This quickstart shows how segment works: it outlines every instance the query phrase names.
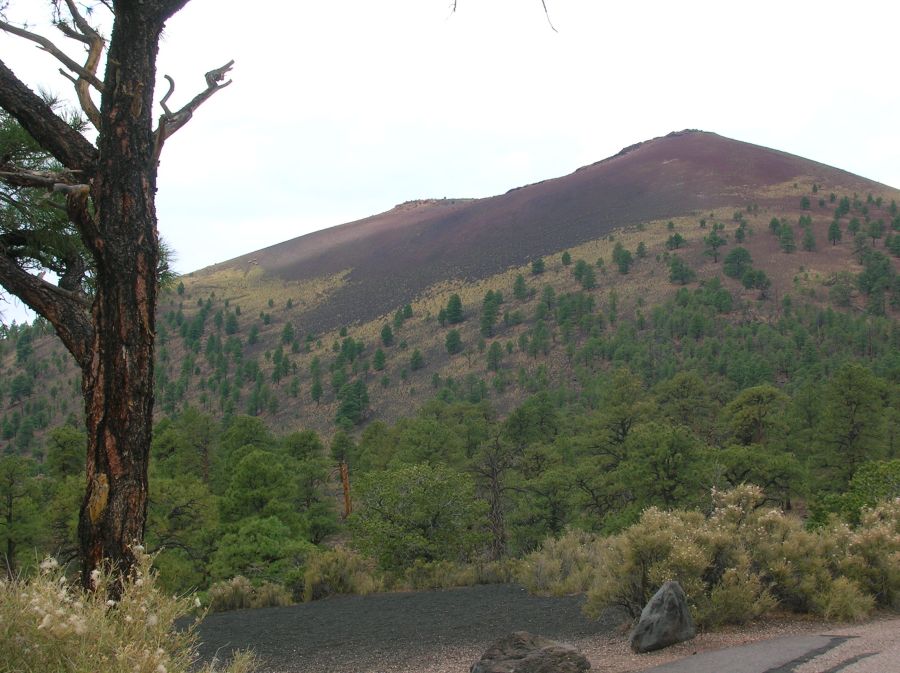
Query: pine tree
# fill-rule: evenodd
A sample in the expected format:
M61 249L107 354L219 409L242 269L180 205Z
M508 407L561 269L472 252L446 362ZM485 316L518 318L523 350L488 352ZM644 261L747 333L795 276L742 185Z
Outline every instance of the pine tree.
M462 322L464 318L463 313L463 309L461 300L458 294L453 294L449 299L445 310L446 322L449 324L457 324Z
M832 245L836 245L836 243L840 241L842 237L842 233L839 220L838 219L834 219L829 226L828 233L828 238Z
M513 287L513 294L514 298L520 301L527 299L528 293L528 288L525 280L523 274L517 274Z
M445 339L445 346L448 353L452 355L462 351L462 343L460 334L458 330L454 329L448 332Z
M385 324L382 328L381 333L381 339L384 346L388 347L393 345L394 339L393 331L389 324Z
M377 348L373 356L373 366L376 371L381 371L384 369L386 362L386 357L384 352L381 348Z

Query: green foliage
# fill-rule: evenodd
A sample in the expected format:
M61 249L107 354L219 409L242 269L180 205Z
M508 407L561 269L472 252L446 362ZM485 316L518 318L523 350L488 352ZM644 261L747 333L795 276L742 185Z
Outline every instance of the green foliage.
M521 274L517 274L513 287L513 297L519 301L523 301L527 299L529 295L529 289L523 275Z
M445 345L447 352L451 355L453 355L461 352L463 347L460 332L455 329L448 331L445 340Z
M727 243L727 239L722 236L719 232L724 228L724 225L718 223L712 226L712 230L708 235L703 238L704 242L705 248L704 254L713 257L713 262L718 262L718 250Z
M488 370L496 372L499 371L503 357L503 349L501 345L498 341L494 341L489 348L487 354L487 366Z
M342 385L337 394L339 404L335 420L336 424L345 428L357 425L363 420L368 410L369 400L366 384L362 378L355 381Z
M865 460L882 457L883 447L884 420L883 409L884 382L873 375L869 369L858 364L846 363L839 368L824 389L823 412L819 438L823 462L822 468L833 485L844 486L856 470Z
M494 335L494 330L499 314L499 308L502 301L502 295L489 289L483 300L481 317L480 322L480 330L482 335L486 337L490 337Z
M85 456L87 443L86 434L70 425L64 425L53 429L48 434L46 445L46 467L50 476L59 479L72 475L82 475L84 471Z
M830 224L828 230L828 239L834 246L840 241L842 237L842 233L839 220L834 218Z
M424 358L421 353L419 349L415 349L412 354L410 358L410 370L417 371L425 366Z
M765 299L768 295L768 290L771 285L771 281L763 270L750 268L745 271L741 278L742 285L748 289L759 289L759 299Z
M484 511L481 502L474 498L474 485L469 477L449 468L422 463L392 470L365 475L357 480L357 507L351 519L355 542L362 551L374 557L383 568L404 568L418 560L468 560L484 537L478 527Z
M385 324L381 330L381 340L384 346L388 347L394 344L394 337L392 328L389 324Z
M568 251L564 251L561 256L561 263L565 266L569 266L572 262L571 256Z
M625 249L621 242L616 242L612 255L613 263L617 266L619 273L624 274L628 273L633 263L633 257L630 251Z
M696 277L696 273L686 264L682 258L677 255L673 255L670 260L669 265L669 278L670 282L682 285L692 282Z
M779 244L783 252L792 253L796 250L796 245L794 231L792 227L788 224L782 224L778 235L779 237Z
M740 279L746 271L752 267L752 258L749 251L745 248L739 246L732 249L725 257L723 261L723 270L726 275L732 278Z
M532 275L539 275L543 273L545 269L545 264L543 258L537 258L531 262L531 271Z
M14 577L22 565L28 562L28 556L34 563L34 556L32 548L40 539L42 518L40 514L41 498L40 482L35 478L36 464L31 459L13 455L7 455L0 458L0 552L3 556L7 573Z
M816 243L814 234L811 227L805 227L801 244L804 251L815 251L816 247Z
M255 517L246 518L231 532L222 535L212 556L209 568L212 579L223 580L242 575L258 582L268 581L285 584L304 568L306 559L315 548L312 544L292 537L290 529L275 516L265 518Z
M295 338L295 333L293 325L290 321L286 321L282 330L281 335L281 340L282 344L289 344L293 342Z
M864 508L874 508L879 501L889 501L900 497L900 459L882 461L869 461L861 465L854 474L844 492L828 495L818 500L813 515L813 521L820 525L826 523L829 514L837 514L851 523L858 523Z
M686 241L682 235L678 233L676 233L668 237L666 244L666 249L671 250L679 249L685 245Z
M460 324L464 319L463 307L462 304L461 299L458 294L452 294L449 299L446 307L445 308L446 322L449 324Z

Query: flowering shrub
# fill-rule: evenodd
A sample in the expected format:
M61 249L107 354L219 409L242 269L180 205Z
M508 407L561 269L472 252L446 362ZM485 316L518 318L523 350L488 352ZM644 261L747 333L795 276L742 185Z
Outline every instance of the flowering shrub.
M870 614L874 606L897 607L900 602L900 499L886 502L871 510L864 510L856 529L834 519L824 528L808 532L799 520L778 510L761 508L764 493L756 486L741 486L727 492L713 492L714 510L708 517L693 511L662 511L656 508L646 509L638 522L618 535L606 538L571 531L558 540L550 541L526 559L518 579L533 592L557 595L586 590L585 613L594 617L608 607L619 606L635 618L659 586L667 580L679 580L689 599L695 619L702 626L746 622L778 606L799 612L810 612L832 619L858 619Z
M196 668L196 634L193 628L175 629L175 621L199 608L199 601L188 597L175 598L164 595L157 587L155 574L150 570L150 558L138 548L139 563L130 577L123 581L120 601L107 600L108 589L116 578L107 573L95 571L96 590L90 594L70 584L54 559L47 559L41 565L40 574L33 578L0 583L0 658L4 670L79 673L188 673L188 671L246 673L254 669L253 655L239 653L224 669L214 663Z

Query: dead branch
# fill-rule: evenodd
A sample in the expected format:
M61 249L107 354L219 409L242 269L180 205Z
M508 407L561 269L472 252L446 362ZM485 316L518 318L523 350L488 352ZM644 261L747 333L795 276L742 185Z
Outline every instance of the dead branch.
M154 161L158 161L165 140L186 124L192 117L195 110L215 93L230 84L231 80L222 82L234 63L234 59L222 66L206 73L207 88L198 94L188 103L176 112L170 110L167 103L175 88L174 80L168 75L163 76L169 83L169 89L160 102L163 112L159 120L159 124L155 132L155 138Z
M45 189L53 191L63 191L63 189L55 189L58 184L61 187L67 183L62 182L63 178L62 174L51 171L35 171L14 167L7 164L0 167L0 180L9 185L15 187L23 187Z
M83 69L95 79L100 60L105 46L105 40L85 19L78 10L73 0L65 0L71 16L77 31L61 20L57 25L63 34L87 45L87 55ZM90 80L81 75L74 82L80 106L96 129L100 129L101 120L99 111L91 98L90 91L92 84ZM101 93L104 89L98 88Z
M554 32L558 32L551 20L547 6L546 0L541 0L541 1L545 14L548 24ZM457 9L457 0L451 0L450 5L451 13L455 13Z
M50 40L40 35L0 20L0 29L37 43L41 49L49 53L62 63L66 68L78 77L74 77L61 69L61 73L74 84L79 104L87 117L97 130L100 126L100 113L91 97L91 86L102 94L104 90L103 84L96 75L105 44L104 38L90 26L80 14L72 0L65 0L78 31L61 20L55 25L66 36L87 45L87 55L84 65L80 65L63 52Z
M15 26L0 19L0 29L23 38L37 43L42 50L46 51L56 58L71 71L85 79L100 92L103 93L103 83L92 73L81 66L58 48L54 43L47 38Z

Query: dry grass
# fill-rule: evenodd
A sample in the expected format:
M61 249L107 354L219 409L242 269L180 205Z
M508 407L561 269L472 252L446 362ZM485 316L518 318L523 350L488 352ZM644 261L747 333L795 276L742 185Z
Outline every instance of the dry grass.
M141 560L132 577L124 582L124 590L119 601L106 600L107 590L115 578L99 571L95 576L96 590L90 594L70 584L54 560L48 559L42 562L39 576L10 582L0 582L0 671L52 671L56 673L180 673L199 672L248 673L256 668L253 656L242 652L224 667L214 661L198 669L195 665L197 645L194 627L175 628L176 620L195 613L199 603L190 597L171 597L162 593L150 568L150 558L139 551Z
M301 281L286 281L266 274L259 266L252 265L244 270L229 268L216 269L197 274L189 274L180 278L185 286L185 299L189 301L213 296L232 305L240 305L243 312L253 315L259 312L270 312L283 311L290 300L297 309L308 310L326 302L331 294L345 283L352 269L346 269L332 275ZM270 299L274 304L273 308L269 306Z

